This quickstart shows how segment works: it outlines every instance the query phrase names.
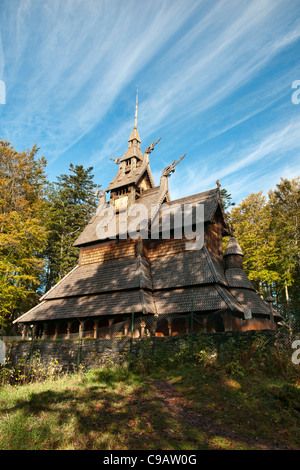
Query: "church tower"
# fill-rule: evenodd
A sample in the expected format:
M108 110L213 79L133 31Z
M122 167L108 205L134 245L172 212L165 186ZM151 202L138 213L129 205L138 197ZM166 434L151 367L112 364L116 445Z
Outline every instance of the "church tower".
M110 203L113 204L117 212L126 208L135 203L137 199L141 196L144 191L155 187L155 185L151 171L149 161L149 156L151 152L151 146L146 149L144 155L141 151L140 147L141 141L137 127L138 98L136 101L134 127L128 140L128 148L123 157L122 158L113 160L118 166L118 170L116 175L106 190L108 192L110 192ZM157 142L152 144L153 149Z

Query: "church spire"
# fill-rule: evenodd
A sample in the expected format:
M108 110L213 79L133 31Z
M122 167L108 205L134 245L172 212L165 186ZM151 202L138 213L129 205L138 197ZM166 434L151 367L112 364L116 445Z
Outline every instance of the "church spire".
M128 140L129 144L129 147L134 146L140 147L141 140L137 129L137 120L138 102L138 89L137 87L136 100L135 111L135 115L134 128Z
M137 87L136 100L135 116L135 119L134 128L137 129L137 118L138 102L138 89Z

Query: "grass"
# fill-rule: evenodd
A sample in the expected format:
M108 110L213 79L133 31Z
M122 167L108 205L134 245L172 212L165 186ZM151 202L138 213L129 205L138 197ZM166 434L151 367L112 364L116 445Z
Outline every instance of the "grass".
M214 422L226 430L230 430L238 434L242 441L248 438L257 440L259 442L287 448L300 449L300 382L296 380L289 382L282 378L270 377L261 374L236 378L220 372L204 371L198 367L192 365L188 367L180 367L164 375L183 395L193 410L211 418Z
M294 367L286 354L269 351L259 341L253 348L234 347L230 344L216 355L209 345L199 344L192 362L184 349L175 356L162 351L154 357L152 352L146 348L145 352L130 370L120 367L107 367L100 369L60 376L53 367L46 376L36 368L30 383L22 368L12 375L4 375L0 387L0 450L203 450L226 449L235 450L287 448L300 450L300 383L299 366Z
M136 374L125 369L106 368L63 377L58 379L12 387L7 385L0 388L0 450L54 450L58 449L73 450L91 449L108 450L130 450L147 449L151 450L240 449L252 449L257 447L247 438L254 438L272 443L299 449L300 389L296 384L264 377L235 379L226 374L206 371L198 365L189 364L170 371L160 370L150 377ZM202 429L170 412L167 401L158 397L155 382L167 380L182 394L182 398L195 413L211 418L216 425L229 432L225 435L207 427ZM229 431L238 432L240 439L232 438Z
M131 449L193 449L190 430L170 418L166 412L162 414L160 405L154 397L152 391L145 382L145 379L123 369L118 370L104 369L93 371L83 375L73 375L56 380L13 387L5 386L0 390L0 449L29 450L51 450L60 449L71 450L94 449L122 450Z

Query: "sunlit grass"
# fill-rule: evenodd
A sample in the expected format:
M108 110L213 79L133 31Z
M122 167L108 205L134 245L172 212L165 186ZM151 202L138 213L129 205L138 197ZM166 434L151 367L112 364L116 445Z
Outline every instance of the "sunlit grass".
M97 449L102 450L171 450L222 449L239 450L256 448L255 439L300 449L299 427L300 411L300 391L298 383L260 374L250 377L234 377L221 371L208 370L198 365L186 364L169 370L160 367L159 372L148 375L140 375L123 368L104 368L83 373L64 376L58 379L15 386L6 385L0 388L0 450L7 450L61 450ZM212 427L202 428L171 411L168 400L162 400L157 393L154 380L167 380L178 390L191 411L211 419ZM234 433L234 437L216 430L214 425ZM247 438L252 438L251 444L247 443ZM258 448L265 448L263 441Z

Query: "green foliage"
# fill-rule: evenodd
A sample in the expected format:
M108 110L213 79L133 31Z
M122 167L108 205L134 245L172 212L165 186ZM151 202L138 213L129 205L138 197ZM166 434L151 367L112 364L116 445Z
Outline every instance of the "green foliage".
M129 357L130 370L139 374L146 375L154 371L165 370L173 370L186 364L196 364L205 370L211 372L222 372L237 377L243 377L260 373L285 378L297 377L298 367L291 362L292 350L278 349L272 341L261 333L257 332L250 338L239 334L224 341L206 334L198 334L193 337L193 351L191 355L191 345L190 336L186 335L175 341L168 341L168 337L161 341L154 341L150 338L146 338L141 341L138 353Z
M252 194L242 201L240 205L232 209L230 216L236 231L235 235L239 242L244 253L244 268L248 275L250 280L255 281L259 288L261 294L263 282L268 285L280 278L277 268L278 258L278 249L276 246L276 236L270 229L272 219L271 218L270 206L267 202L266 197L260 192L256 194Z
M92 168L84 169L82 165L76 166L70 165L70 174L59 176L56 184L50 184L47 180L45 174L46 161L44 157L37 158L39 150L35 144L31 150L18 152L7 142L0 140L0 283L1 287L0 306L0 328L10 331L13 320L37 304L39 297L70 270L77 262L78 250L72 246L75 240L95 212L96 198L93 192L94 185L93 181Z
M229 216L228 208L235 206L235 202L232 202L232 197L225 188L221 188L223 189L220 189L220 194L224 209L228 216Z
M300 177L291 180L281 179L280 183L276 185L276 189L269 192L269 196L272 218L271 230L276 234L276 245L278 249L279 256L278 263L278 270L280 274L280 278L276 284L279 300L282 306L281 311L295 328L300 327L299 311L300 311L299 291L300 281L300 225L299 221L300 217Z
M47 236L47 231L42 222L41 215L44 210L44 187L46 180L44 172L46 161L43 157L36 160L38 149L35 145L30 151L18 152L7 142L0 140L0 281L1 287L0 310L0 327L7 326L21 313L34 305L38 297L38 288L44 264L41 254L46 244Z
M291 180L281 179L275 190L269 191L268 198L261 193L252 194L231 210L230 219L233 223L236 231L235 235L239 242L244 253L244 269L260 294L268 296L268 290L270 286L272 296L276 298L275 308L284 316L290 326L296 331L300 331L300 252L299 248L300 238L299 210L300 206L300 177Z
M46 290L50 289L55 283L65 275L77 264L78 254L78 249L72 246L76 239L94 214L96 209L96 197L93 191L95 185L93 182L92 167L84 169L82 165L75 166L71 164L69 169L70 173L61 175L57 178L57 182L49 187L48 194L48 205L47 216L45 221L49 234L47 246L44 255L47 261L46 286Z
M3 386L7 384L14 386L24 385L31 383L41 382L45 380L56 380L62 374L62 369L57 360L51 361L46 367L42 364L39 351L38 350L34 352L30 363L24 358L20 359L17 365L14 365L8 357L6 364L0 364L0 385Z

